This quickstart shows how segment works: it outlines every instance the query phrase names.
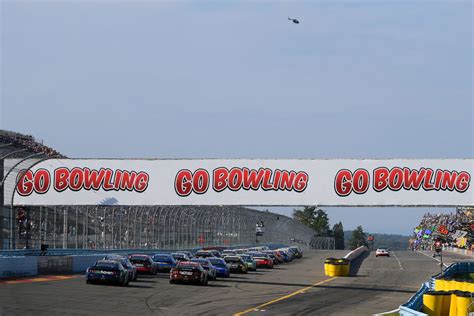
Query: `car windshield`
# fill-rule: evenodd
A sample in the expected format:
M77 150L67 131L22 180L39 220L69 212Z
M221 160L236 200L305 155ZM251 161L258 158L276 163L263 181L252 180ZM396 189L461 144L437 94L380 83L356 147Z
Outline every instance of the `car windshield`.
M209 264L209 262L205 260L192 260L192 262L196 262L200 264L202 266L208 266Z
M156 261L171 261L173 260L169 257L171 256L165 255L156 255L152 258Z
M115 263L98 263L93 267L96 269L105 270L109 271L112 270L116 270L118 269L118 265Z
M181 271L199 271L199 268L193 265L185 264L186 265L181 264L179 265L178 265L177 269Z
M232 257L226 257L225 260L227 262L237 263L241 262L241 259L240 258Z
M211 263L215 266L221 267L225 267L226 266L225 262L221 261L223 260L217 259L209 259Z
M133 257L129 259L132 263L144 263L148 262L148 259L147 258L139 257Z

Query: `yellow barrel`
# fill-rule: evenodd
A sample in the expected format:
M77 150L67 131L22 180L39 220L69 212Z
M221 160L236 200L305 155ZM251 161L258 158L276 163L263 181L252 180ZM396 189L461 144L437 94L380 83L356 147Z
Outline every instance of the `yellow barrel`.
M450 311L451 301L451 292L444 291L440 291L443 293L442 298L442 304L441 311L441 315L449 315Z
M336 267L338 267L334 264L336 263L332 263L328 264L328 274L326 275L331 276L336 276Z
M457 316L457 296L456 291L451 291L450 299L450 303L449 316Z
M469 292L470 288L470 284L467 280L463 280L461 286L461 291L468 292Z
M442 308L443 298L445 292L441 292L429 291L423 294L423 312L429 315L430 316L442 316L441 312Z
M326 258L325 261L324 267L325 271L325 275L329 276L329 265L337 260L334 258Z
M470 312L474 310L474 307L470 304L472 304L473 300L472 294L468 292L458 292L456 301L457 303L457 316L465 316Z

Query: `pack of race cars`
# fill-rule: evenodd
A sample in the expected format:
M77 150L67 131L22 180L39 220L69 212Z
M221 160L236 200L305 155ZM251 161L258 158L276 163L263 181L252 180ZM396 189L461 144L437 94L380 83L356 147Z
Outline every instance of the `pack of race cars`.
M132 281L136 281L140 274L155 275L161 272L169 273L169 283L194 284L205 285L218 278L227 278L236 273L247 273L261 268L272 269L276 265L289 262L303 257L303 251L298 247L294 246L281 248L272 250L266 246L236 249L224 249L220 248L199 250L195 252L185 251L179 251L171 253L141 254L130 254L126 255L114 254L107 255L86 270L86 283L111 283L126 286Z

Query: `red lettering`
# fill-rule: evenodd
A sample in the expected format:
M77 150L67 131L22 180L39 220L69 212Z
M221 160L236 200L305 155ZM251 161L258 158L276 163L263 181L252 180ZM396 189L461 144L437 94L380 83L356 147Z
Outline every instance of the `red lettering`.
M426 169L421 167L420 171L416 170L411 170L408 168L403 168L405 183L404 188L407 190L413 189L418 190L420 188L425 175L426 175Z
M464 192L469 188L470 178L470 174L464 171L463 171L459 173L456 183L456 190L459 192Z
M180 170L177 174L175 181L175 189L179 196L188 196L192 191L192 179L193 177L191 171L184 169L185 170Z
M305 190L307 186L308 182L308 174L307 174L304 172L299 172L296 176L295 181L294 190L298 192L301 192Z
M208 172L204 169L197 169L193 175L193 182L192 180L193 186L193 191L198 194L201 194L206 192L209 186L209 176Z
M352 189L352 174L349 170L345 169L340 169L336 175L335 180L335 189L336 193L340 196L347 196L351 193Z
M379 167L381 168L376 168L373 173L374 175L373 183L373 187L375 191L380 192L386 189L388 185L388 180L389 172L388 168L384 167Z
M265 172L263 182L261 186L263 190L270 190L272 189L272 185L270 181L272 176L272 170L270 169L265 169Z
M402 169L398 167L395 167L391 169L389 177L389 186L392 191L396 191L400 190L403 184L404 180L403 176L404 174Z
M227 168L221 167L216 169L215 169L213 173L213 189L218 192L222 191L226 188L227 184L227 180L229 172Z
M139 172L136 178L135 185L135 189L137 192L141 192L145 191L148 186L149 176L146 172Z
M265 173L265 169L261 168L257 171L253 169L251 171L247 168L243 168L243 188L247 190L251 189L256 190L258 190L263 179Z
M22 196L27 196L31 194L33 190L33 172L30 170L23 170L19 172L19 173L16 190Z
M69 173L70 173L69 169L64 167L59 167L61 168L57 168L54 172L54 189L59 192L61 192L67 189L68 185Z
M287 173L289 172L285 171L282 176L281 178L280 189L283 190L291 190L293 186L294 182L295 174L294 172Z
M228 186L230 190L236 191L240 189L242 185L243 179L242 170L239 168L232 168L229 173L229 175Z
M104 168L102 168L98 171L96 170L92 170L92 171L88 168L84 168L84 187L86 190L90 190L91 188L95 190L99 190L103 181L104 181L105 173L106 172Z
M71 190L75 191L79 191L83 186L84 181L84 177L83 170L80 168L73 168L70 173L69 180L69 186Z
M369 184L369 174L367 170L363 169L358 169L354 172L353 177L353 184L352 182L353 187L353 191L358 194L362 194L366 192L368 190Z

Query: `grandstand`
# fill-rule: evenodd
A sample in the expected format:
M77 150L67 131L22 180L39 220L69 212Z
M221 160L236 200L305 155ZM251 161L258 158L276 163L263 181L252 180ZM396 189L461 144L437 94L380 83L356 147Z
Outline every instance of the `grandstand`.
M414 237L412 240L412 248L418 250L433 250L434 242L440 240L443 244L443 246L469 250L474 250L474 209L467 207L458 207L454 213L425 213L419 224L414 230Z
M334 245L333 241L322 241L315 238L313 230L286 216L242 207L220 206L173 206L82 206L49 206L33 207L27 206L19 207L13 206L14 186L9 187L2 182L0 200L2 207L0 214L0 249L39 249L43 243L51 249L187 249L197 247L220 246L253 245L259 243L269 243L294 244L306 247L325 247L332 249ZM0 130L0 173L6 177L23 169L30 168L39 162L52 158L66 158L66 156L36 140L31 136L8 131ZM256 229L262 230L261 223L264 224L264 233L257 236Z

